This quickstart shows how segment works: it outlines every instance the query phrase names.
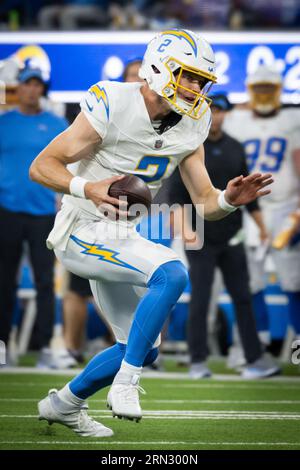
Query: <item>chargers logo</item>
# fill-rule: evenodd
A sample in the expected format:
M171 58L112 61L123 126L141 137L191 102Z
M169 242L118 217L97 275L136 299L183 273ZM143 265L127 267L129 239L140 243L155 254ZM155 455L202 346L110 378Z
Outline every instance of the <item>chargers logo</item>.
M107 94L104 88L102 88L97 84L95 85L94 85L88 90L90 94L95 96L98 103L101 101L103 102L106 112L107 118L109 118L109 103ZM90 110L90 106L88 104L88 106Z
M194 53L195 57L197 57L197 45L194 39L187 31L183 30L178 30L174 29L174 30L163 31L162 36L168 35L172 35L184 40L188 42L188 43L191 47Z
M113 264L122 267L142 273L143 272L125 262L117 258L119 252L105 248L103 244L100 245L96 244L91 244L83 241L72 235L70 238L77 244L85 249L81 253L89 255L98 257L99 260Z
M51 70L51 66L49 58L46 52L40 46L34 45L28 45L22 47L18 49L14 55L23 66L31 68L36 68L41 70L44 80L49 82Z

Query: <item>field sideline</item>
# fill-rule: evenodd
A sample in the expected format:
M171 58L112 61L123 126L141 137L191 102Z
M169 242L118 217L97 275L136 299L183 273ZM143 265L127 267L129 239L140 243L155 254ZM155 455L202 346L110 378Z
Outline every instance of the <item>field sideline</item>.
M115 433L113 437L104 439L79 437L66 428L55 424L51 426L37 420L37 401L46 394L49 388L59 388L67 382L69 376L49 374L32 374L29 369L26 373L0 373L0 449L70 449L124 450L139 449L148 450L257 449L300 449L299 423L300 419L300 378L282 377L261 381L243 381L237 376L226 376L200 381L188 380L184 374L163 374L156 378L143 378L142 385L148 393L140 398L145 415L139 424L111 418L111 413L106 408L106 390L98 393L89 402L91 415L113 429Z

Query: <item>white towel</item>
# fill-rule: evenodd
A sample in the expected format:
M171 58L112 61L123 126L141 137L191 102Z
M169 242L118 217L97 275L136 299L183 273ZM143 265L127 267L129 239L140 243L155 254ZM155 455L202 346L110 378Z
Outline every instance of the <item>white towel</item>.
M69 204L64 203L61 210L57 213L54 226L47 239L46 244L48 249L58 249L62 251L65 251L71 234L73 230L75 224L79 217L80 212L79 208Z

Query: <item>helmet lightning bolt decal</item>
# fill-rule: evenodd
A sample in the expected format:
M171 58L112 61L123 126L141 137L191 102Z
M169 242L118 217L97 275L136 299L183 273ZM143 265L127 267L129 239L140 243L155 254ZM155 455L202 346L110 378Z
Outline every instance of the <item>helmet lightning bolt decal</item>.
M99 260L132 270L142 273L142 271L119 259L117 257L120 253L113 250L105 248L103 244L91 244L86 242L79 239L73 235L70 237L73 241L84 249L81 253L89 255L98 257Z
M191 46L194 53L195 57L197 57L197 45L194 39L188 32L184 30L179 30L175 29L173 30L169 30L165 31L161 34L162 36L167 35L172 35L178 37L179 39L183 39L187 41L190 46Z

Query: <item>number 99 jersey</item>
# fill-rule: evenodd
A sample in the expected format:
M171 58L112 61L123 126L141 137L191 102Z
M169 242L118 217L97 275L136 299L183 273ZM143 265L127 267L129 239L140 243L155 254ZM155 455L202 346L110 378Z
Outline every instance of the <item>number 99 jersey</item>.
M286 108L279 111L275 116L265 117L259 117L249 110L234 110L226 116L224 124L224 130L243 144L246 153L249 172L272 173L274 179L274 183L271 188L272 192L267 196L259 200L262 208L270 206L273 209L281 207L291 203L298 203L300 192L300 181L293 164L293 151L300 148L300 114L298 110L291 109Z

